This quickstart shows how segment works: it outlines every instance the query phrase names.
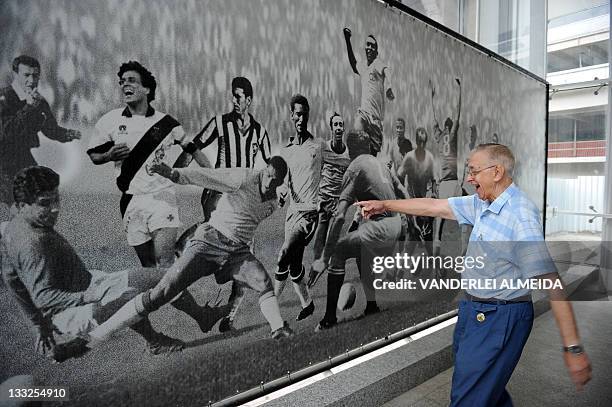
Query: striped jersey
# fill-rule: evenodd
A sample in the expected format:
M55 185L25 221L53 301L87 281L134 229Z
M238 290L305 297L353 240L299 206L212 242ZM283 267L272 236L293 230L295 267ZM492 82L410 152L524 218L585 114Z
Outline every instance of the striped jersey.
M194 141L200 149L204 149L216 140L218 146L215 168L254 168L256 161L263 161L264 165L269 162L271 155L271 147L267 130L249 114L250 120L250 126L242 132L239 126L240 115L234 111L213 117L196 136Z
M332 141L330 140L323 145L322 157L323 163L319 188L319 196L322 198L338 198L341 192L343 176L350 163L350 158L348 154L348 150L346 146L344 146L344 151L338 155L332 148Z

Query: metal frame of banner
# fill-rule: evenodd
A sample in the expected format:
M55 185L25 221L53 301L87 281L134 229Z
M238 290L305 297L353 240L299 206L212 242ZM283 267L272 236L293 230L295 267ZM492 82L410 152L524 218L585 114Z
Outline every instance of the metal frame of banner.
M209 402L208 407L218 407L235 406L255 399L266 395L281 388L288 386L338 366L364 355L396 342L455 317L459 313L456 309L395 333L390 333L385 336L334 357L330 356L327 360L314 364L308 366L295 372L289 372L283 377L264 383L263 382L258 386L248 390L215 402Z

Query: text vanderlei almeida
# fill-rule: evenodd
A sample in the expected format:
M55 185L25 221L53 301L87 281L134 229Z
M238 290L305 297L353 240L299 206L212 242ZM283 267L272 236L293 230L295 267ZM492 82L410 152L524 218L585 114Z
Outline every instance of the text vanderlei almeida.
M458 289L465 290L469 289L484 290L507 289L527 289L531 290L552 289L562 289L562 283L557 279L553 280L536 278L524 279L506 278L502 279L494 278L428 278L389 280L381 277L373 280L374 289L408 290L415 289ZM372 259L372 273L388 276L390 271L403 270L414 273L418 270L453 270L458 273L462 273L467 269L485 269L486 256L412 256L405 253L397 253L393 256L377 256Z

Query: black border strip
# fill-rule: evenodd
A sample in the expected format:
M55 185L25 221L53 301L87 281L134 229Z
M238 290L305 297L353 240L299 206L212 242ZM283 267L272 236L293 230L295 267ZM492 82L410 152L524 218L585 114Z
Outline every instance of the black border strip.
M376 0L386 3L388 6L396 8L409 15L416 18L429 25L461 41L483 53L522 73L543 84L548 85L547 81L530 71L520 66L474 41L428 17L400 2L396 0Z
M546 82L546 100L545 123L545 147L544 152L545 156L544 177L544 192L543 213L542 226L544 239L546 236L547 208L547 192L548 170L548 139L549 135L548 131L549 123L549 107L550 97L551 97L549 92L550 88L550 84Z
M245 403L266 395L279 389L326 371L332 368L391 344L408 337L433 326L448 320L458 315L458 310L456 309L442 314L420 323L414 326L386 336L334 357L329 357L328 360L307 367L294 372L290 372L285 376L260 385L251 389L213 403L209 403L207 407L218 407L233 406Z

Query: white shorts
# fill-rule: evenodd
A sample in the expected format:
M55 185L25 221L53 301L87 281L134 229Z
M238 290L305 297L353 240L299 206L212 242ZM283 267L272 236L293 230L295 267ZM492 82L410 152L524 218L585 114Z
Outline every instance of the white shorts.
M175 192L173 188L168 188L155 193L143 195L134 195L131 199L128 205L123 219L124 229L127 235L127 241L130 246L137 246L147 242L152 239L152 233L158 229L167 228L181 228Z
M97 292L105 292L100 302L87 304L68 308L54 315L52 319L54 324L60 332L67 335L86 337L89 332L98 326L98 322L95 318L96 308L107 304L117 299L130 290L128 282L128 270L121 271L113 273L107 273L96 270L90 270L92 277L89 288L95 287Z

